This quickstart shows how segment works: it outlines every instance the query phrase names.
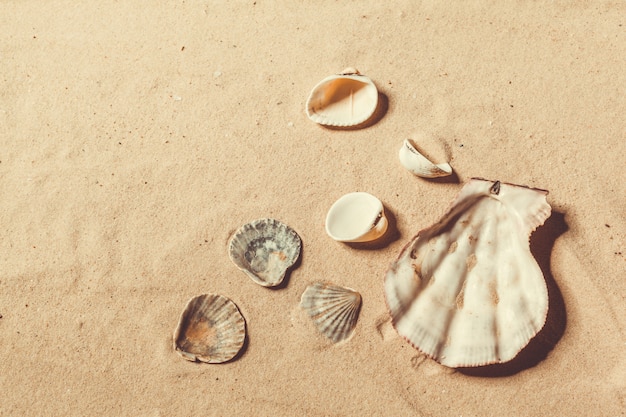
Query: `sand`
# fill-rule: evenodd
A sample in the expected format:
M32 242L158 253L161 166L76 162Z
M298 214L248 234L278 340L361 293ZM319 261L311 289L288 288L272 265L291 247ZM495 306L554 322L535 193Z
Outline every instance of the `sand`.
M626 8L622 2L432 2L238 1L94 1L2 1L0 16L0 227L0 415L257 416L503 416L617 416L626 414L626 192L624 166L626 159ZM531 238L531 247L545 275L550 292L550 312L546 326L513 363L471 370L450 370L425 357L395 334L385 306L381 282L388 266L415 232L437 221L465 181L474 176L546 189L554 214ZM249 342L236 361L219 365L190 363L173 352L172 335L187 299L209 291L231 297L247 320ZM282 288L273 291L251 282L227 257L227 241L236 228L259 217L274 217L292 226L304 240L301 261ZM326 129L308 120L303 109L306 97L317 81L350 65L373 78L384 104L382 117L367 128L351 131ZM325 212L338 197L352 191L368 191L382 200L396 230L391 240L371 249L333 242L324 232ZM325 280L357 289L363 295L363 307L353 338L336 346L324 339L297 305L308 283ZM431 138L427 148L434 158L449 161L456 173L450 180L428 181L413 176L400 166L397 155L403 139L419 135Z

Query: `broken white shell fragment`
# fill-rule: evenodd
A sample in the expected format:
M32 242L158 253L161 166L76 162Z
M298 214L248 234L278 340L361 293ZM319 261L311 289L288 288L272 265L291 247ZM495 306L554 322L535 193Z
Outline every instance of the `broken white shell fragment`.
M448 163L436 164L433 163L419 152L410 139L405 139L399 153L399 158L402 165L409 171L418 176L426 178L433 178L451 175L452 169Z
M244 343L246 334L245 321L237 307L231 300L224 296L216 294L203 294L191 299L184 310L174 334L174 348L184 359L209 363L222 363L233 359L240 351Z
M388 226L388 222L385 216L383 204L377 197L365 192L353 192L343 196L332 205L327 215L325 224L327 234L336 241L347 242L366 242L376 240L385 234Z
M287 269L294 265L298 258L301 250L301 239L295 231L280 221L273 219L259 219L242 226L232 237L229 247L229 255L234 264L260 286L271 287L281 284L284 279Z
M414 346L440 363L449 367L469 367L506 362L514 358L530 341L544 325L548 307L548 294L543 274L529 248L529 235L551 215L551 209L546 200L547 191L480 179L472 179L464 186L447 213L435 224L421 231L405 247L387 272L384 285L386 299L395 329Z
M306 102L306 112L308 117L315 122L323 125L341 127L349 127L356 126L368 120L374 113L378 104L378 90L371 79L361 74L355 68L347 68L342 73L325 78L314 87Z
M307 287L302 295L300 305L312 319L318 330L332 341L336 343L349 338L352 334L358 319L361 303L361 297L359 293L351 289L328 283L316 283Z

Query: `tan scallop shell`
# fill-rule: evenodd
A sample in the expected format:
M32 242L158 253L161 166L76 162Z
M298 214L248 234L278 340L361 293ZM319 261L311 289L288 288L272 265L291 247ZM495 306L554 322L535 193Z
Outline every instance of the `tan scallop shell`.
M203 294L193 298L187 303L174 334L174 348L184 359L209 363L222 363L233 359L239 352L244 344L246 333L245 320L234 303L227 297L215 294Z
M341 127L353 127L365 122L374 114L378 104L378 90L371 79L361 74L355 68L347 68L342 73L325 78L314 87L306 102L306 112L308 117L315 122L323 125Z
M529 249L529 235L551 215L551 209L546 200L547 191L480 179L472 179L464 186L447 213L435 224L423 230L405 246L397 260L393 262L385 278L385 295L394 326L399 333L418 349L442 364L451 367L467 367L506 362L514 358L517 354L544 325L548 307L547 287L542 272Z
M301 250L301 239L295 231L280 221L273 219L259 219L242 226L232 237L229 247L229 255L234 264L255 282L266 287L272 287L281 284L284 279L287 269L294 265L298 258Z
M345 340L351 336L358 319L361 303L361 298L360 294L352 289L328 283L316 283L307 287L302 295L300 305L312 319L319 331L335 343Z

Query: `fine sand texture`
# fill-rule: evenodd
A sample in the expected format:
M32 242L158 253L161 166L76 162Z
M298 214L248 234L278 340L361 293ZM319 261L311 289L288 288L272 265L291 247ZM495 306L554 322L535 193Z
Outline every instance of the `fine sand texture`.
M620 1L493 1L449 2L417 1L137 1L3 0L0 9L0 416L626 416L626 5ZM471 369L449 369L426 357L399 337L392 326L383 295L384 273L411 237L440 218L465 181L477 177L546 189L553 214L531 237L531 248L547 280L550 309L545 327L511 363ZM173 350L172 336L187 300L202 293L217 293L233 299L246 319L248 335L243 351L231 362L216 365L187 362ZM244 275L227 257L228 238L243 224L266 216L289 224L303 239L302 253L296 267L278 289L263 288ZM355 130L325 128L307 119L304 107L309 92L319 80L352 66L373 79L381 94L376 118ZM325 213L341 195L366 190L382 200L393 228L385 240L372 245L349 245L331 240L324 231ZM298 303L308 284L326 280L361 292L363 304L353 338L335 345L323 337ZM398 149L410 137L437 162L450 162L455 175L435 180L418 179L399 164Z

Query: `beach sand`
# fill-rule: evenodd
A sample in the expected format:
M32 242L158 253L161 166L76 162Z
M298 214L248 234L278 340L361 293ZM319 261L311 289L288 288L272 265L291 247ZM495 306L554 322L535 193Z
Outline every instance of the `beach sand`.
M0 16L0 226L0 415L265 416L622 416L626 411L626 120L626 6L620 2L433 2L237 1L92 2L20 0L2 2ZM512 363L475 369L449 369L425 357L398 336L391 324L383 294L383 276L410 237L439 219L464 182L473 176L545 189L554 214L531 237L531 248L544 272L551 296L547 326ZM216 366L185 361L173 350L172 336L187 299L205 292L222 294L236 302L247 322L248 342L237 360ZM261 217L277 218L297 231L304 242L300 262L279 290L266 289L252 282L227 257L229 236L243 224ZM373 79L379 89L383 106L379 120L362 130L332 130L309 121L303 109L308 93L318 81L351 65ZM323 230L327 210L342 194L365 190L381 199L393 223L392 239L377 247L356 247L332 241ZM323 338L297 304L307 284L327 280L360 291L364 304L352 339L336 346ZM430 137L426 150L438 161L449 161L456 173L451 178L431 181L412 176L397 160L404 138Z

